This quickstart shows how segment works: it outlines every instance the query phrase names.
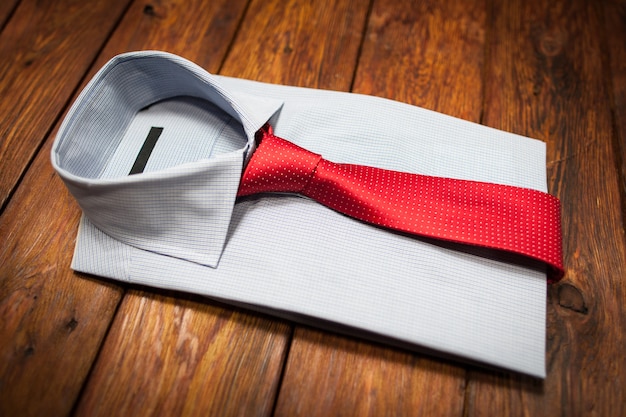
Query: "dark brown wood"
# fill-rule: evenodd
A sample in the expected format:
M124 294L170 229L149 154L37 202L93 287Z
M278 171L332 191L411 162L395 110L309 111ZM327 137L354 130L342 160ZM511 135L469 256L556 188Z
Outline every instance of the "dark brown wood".
M49 162L50 141L48 141L33 163L0 219L0 369L0 416L65 415L71 410L106 332L122 293L117 285L73 274L69 268L80 211L54 172Z
M49 132L57 118L125 8L129 0L103 0L87 2L71 0L44 2L33 0L23 0L0 35L0 157L2 167L0 174L0 209L5 206L6 201L34 154Z
M483 1L443 4L439 2L396 2L382 0L374 2L352 91L396 99L474 121L479 121L482 100L481 79L483 55L485 14ZM298 328L295 332L276 411L278 416L379 415L462 415L466 371L460 366L430 359L420 355L328 334L305 328Z
M19 1L20 0L5 0L0 3L0 29L1 31L6 22L9 18L11 14L15 9Z
M548 146L549 189L561 198L564 230L564 250L567 273L563 281L548 288L547 358L547 378L544 382L508 375L471 374L468 395L468 415L524 414L533 416L572 415L616 416L625 414L626 385L622 382L626 371L625 341L626 321L624 233L613 141L610 95L606 88L605 70L601 52L604 27L601 4L589 1L521 1L499 2L492 10L487 73L485 116L485 124L546 141Z
M626 0L609 0L604 2L604 18L606 23L605 38L608 50L603 56L606 61L605 65L611 71L605 76L609 82L609 91L613 98L613 115L615 122L615 153L616 163L620 172L620 184L622 212L622 217L626 216Z
M0 220L0 347L0 415L63 415L69 412L88 372L104 335L121 294L116 286L88 279L72 280L68 268L79 215L79 211L51 169L49 162L49 146L44 146L9 203ZM4 203L42 141L46 136L126 5L127 1L94 2L88 3L64 1L43 3L25 0L18 7L0 35L0 207Z

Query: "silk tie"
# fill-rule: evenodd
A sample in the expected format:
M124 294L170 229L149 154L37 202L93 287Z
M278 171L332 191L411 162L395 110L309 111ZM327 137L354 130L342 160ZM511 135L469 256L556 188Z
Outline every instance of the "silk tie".
M548 265L549 279L554 282L563 276L560 215L560 203L558 199L544 192L520 187L407 173L359 165L334 163L274 135L271 126L267 125L257 133L258 145L244 171L237 196L269 192L287 192L301 194L343 214L379 226L411 234L453 242L510 252L541 261Z

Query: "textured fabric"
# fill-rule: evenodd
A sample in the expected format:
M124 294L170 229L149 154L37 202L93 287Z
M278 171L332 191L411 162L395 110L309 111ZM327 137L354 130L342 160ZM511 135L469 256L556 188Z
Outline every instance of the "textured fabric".
M397 102L369 96L275 85L211 75L184 59L161 52L147 51L120 55L105 65L82 91L63 122L52 149L52 163L84 211L71 267L78 271L144 285L191 292L309 324L415 349L421 349L544 377L546 276L543 265L503 254L407 236L350 219L306 198L289 195L264 195L235 198L244 166L256 148L254 133L268 121L278 135L331 160L420 174L495 183L546 191L545 147L543 143ZM141 174L128 175L152 127L164 128Z
M65 119L53 151L53 162L86 215L97 227L113 237L132 246L211 266L217 266L227 233L244 160L254 143L254 134L283 104L279 101L256 98L247 101L254 105L254 113L246 108L243 100L235 101L224 93L208 74L194 64L176 57L166 60L149 53L140 56L128 55L124 58L110 61L90 83L76 100L82 106L75 106ZM145 174L127 176L149 130L153 124L176 127L164 131L157 145L159 154L165 154L168 158L150 158ZM88 139L81 141L71 140L76 136ZM118 83L112 89L109 80ZM176 101L162 101L176 96Z
M266 124L257 134L261 142L244 170L237 196L268 192L292 192L301 194L351 217L384 227L421 236L511 252L544 262L548 265L553 281L563 277L561 238L560 205L558 199L546 193L530 189L489 183L419 175L353 164L338 164L325 160L320 156L274 135L272 127Z

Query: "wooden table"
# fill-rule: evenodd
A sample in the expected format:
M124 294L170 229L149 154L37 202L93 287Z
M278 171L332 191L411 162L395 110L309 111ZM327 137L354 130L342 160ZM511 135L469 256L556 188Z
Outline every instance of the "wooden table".
M514 0L421 1L197 0L1 0L0 11L0 416L126 415L369 416L626 415L626 264L624 233L626 202L626 1ZM50 166L49 151L60 122L80 88L111 56L140 48L166 50L189 58L210 72L271 82L384 96L547 142L549 190L562 199L566 276L561 283L547 287L547 378L543 381L506 372L492 371L320 331L190 295L138 287L72 272L70 267L80 210Z

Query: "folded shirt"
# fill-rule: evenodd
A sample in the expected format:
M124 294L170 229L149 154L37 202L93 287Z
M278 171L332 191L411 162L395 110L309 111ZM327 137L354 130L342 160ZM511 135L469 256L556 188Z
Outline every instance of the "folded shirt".
M546 191L545 147L543 143L398 102L364 95L274 85L212 75L185 59L164 52L148 51L118 55L103 67L75 101L59 131L52 150L52 163L83 211L72 268L87 273L140 284L201 294L213 298L302 322L418 350L436 351L445 355L544 377L546 274L541 264L494 252L400 234L351 219L303 197L277 194L235 199L244 165L255 149L254 133L269 121L276 134L336 162L357 163L406 172L511 185ZM142 174L129 175L140 161Z

